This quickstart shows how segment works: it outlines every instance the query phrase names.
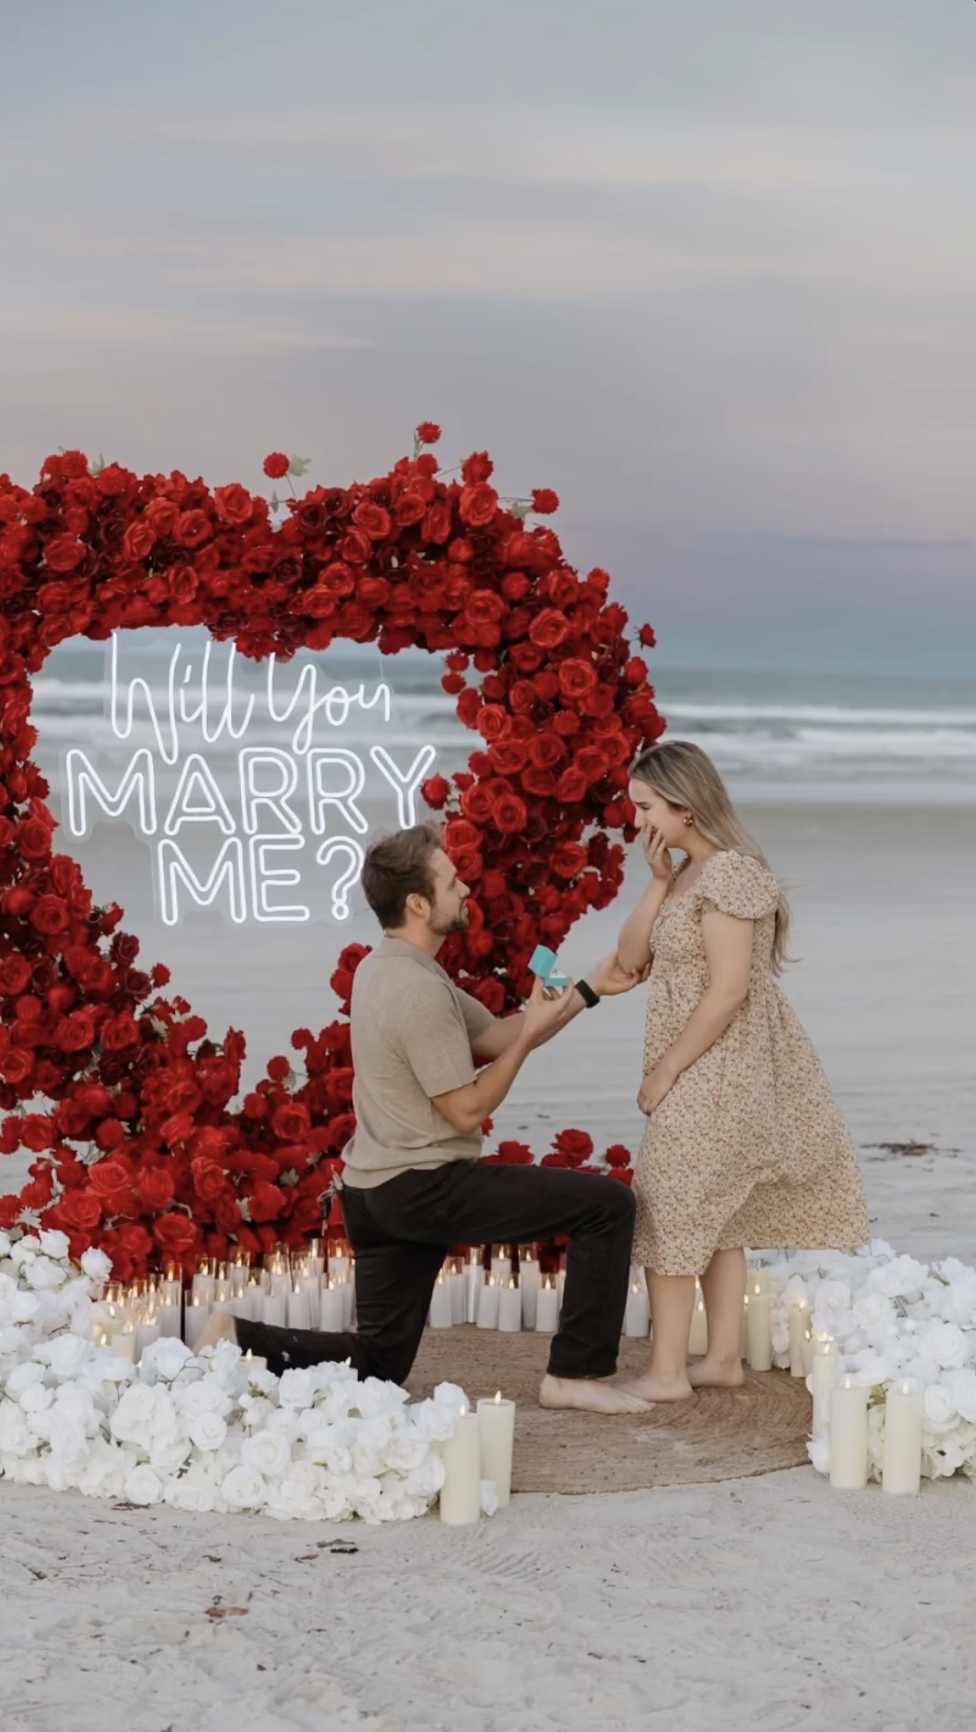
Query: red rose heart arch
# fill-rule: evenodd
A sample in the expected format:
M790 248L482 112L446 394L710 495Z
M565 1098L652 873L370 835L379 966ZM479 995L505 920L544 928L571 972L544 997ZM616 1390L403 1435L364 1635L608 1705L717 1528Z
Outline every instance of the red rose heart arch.
M103 640L119 628L202 625L256 660L349 639L393 653L411 645L447 655L443 681L465 726L482 736L465 772L424 784L427 805L444 810L446 846L472 890L468 930L450 938L440 957L451 974L496 1014L518 1006L531 987L527 961L539 940L556 949L585 908L607 906L621 883L623 849L607 832L633 837L627 766L636 749L662 732L643 660L628 648L625 609L607 600L608 574L597 569L580 578L564 559L555 533L525 520L559 505L547 489L511 510L499 503L487 454L469 456L458 479L440 478L430 450L440 431L427 422L418 428L413 455L370 484L311 489L277 525L268 502L237 483L213 490L178 473L139 477L112 463L94 472L79 451L50 457L30 492L0 474L0 1079L0 1151L33 1150L29 1181L19 1196L0 1197L0 1225L37 1224L66 1231L74 1255L97 1243L123 1280L165 1260L190 1267L201 1252L223 1259L235 1243L254 1254L320 1230L323 1198L352 1128L348 996L362 947L346 946L332 980L343 1014L318 1034L295 1030L291 1046L304 1054L304 1082L281 1056L235 1111L245 1039L233 1029L218 1043L183 998L162 996L170 971L138 967L139 940L120 929L120 907L95 908L76 861L54 849L47 783L32 760L31 681L53 646L76 635ZM593 1144L581 1131L563 1131L547 1160L584 1164ZM495 1160L531 1160L522 1144L502 1144ZM272 479L285 475L289 459L276 453L264 465ZM611 1167L627 1170L627 1151L609 1150Z

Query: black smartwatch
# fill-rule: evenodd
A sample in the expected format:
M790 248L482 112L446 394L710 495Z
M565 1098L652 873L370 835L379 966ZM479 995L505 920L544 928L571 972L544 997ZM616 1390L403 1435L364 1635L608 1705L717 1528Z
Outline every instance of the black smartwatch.
M575 989L582 999L586 1008L590 1009L596 1007L600 1001L599 995L595 993L585 980L575 981Z

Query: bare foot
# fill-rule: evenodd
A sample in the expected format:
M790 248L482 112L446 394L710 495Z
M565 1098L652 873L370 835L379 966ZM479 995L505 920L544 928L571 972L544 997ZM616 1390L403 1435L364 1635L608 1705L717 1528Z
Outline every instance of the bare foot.
M730 1363L710 1361L707 1357L689 1365L687 1371L688 1378L693 1388L737 1388L744 1386L745 1378L741 1360L736 1360Z
M648 1402L612 1383L597 1380L559 1378L547 1372L541 1383L539 1393L540 1406L550 1409L572 1409L604 1414L636 1414L647 1410Z
M693 1389L687 1375L668 1378L650 1372L645 1375L625 1385L625 1391L647 1404L675 1402L692 1397Z

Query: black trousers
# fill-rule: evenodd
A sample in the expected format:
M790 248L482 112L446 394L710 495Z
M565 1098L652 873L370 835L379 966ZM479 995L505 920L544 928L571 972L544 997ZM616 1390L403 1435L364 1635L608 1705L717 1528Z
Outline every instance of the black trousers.
M605 1377L615 1369L627 1295L635 1208L631 1190L613 1179L556 1168L487 1165L474 1161L456 1161L431 1171L410 1170L371 1190L343 1186L341 1204L346 1230L356 1258L357 1333L334 1334L281 1328L243 1320L236 1322L239 1345L265 1357L272 1371L348 1358L359 1374L404 1383L417 1355L437 1274L451 1244L515 1243L568 1235L569 1247L560 1327L552 1342L548 1370L564 1378Z

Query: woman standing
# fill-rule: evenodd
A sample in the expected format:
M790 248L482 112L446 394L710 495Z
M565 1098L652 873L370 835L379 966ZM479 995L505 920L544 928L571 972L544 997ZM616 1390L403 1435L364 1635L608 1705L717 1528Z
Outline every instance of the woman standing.
M634 763L629 791L652 881L619 933L618 954L624 968L643 968L653 958L646 1030L644 1076L637 1100L648 1121L634 1180L638 1211L633 1256L646 1267L653 1325L651 1367L630 1389L651 1400L682 1400L697 1386L741 1385L741 1324L746 1278L745 1248L856 1248L869 1238L868 1216L853 1145L815 1052L775 981L785 959L789 914L786 902L759 849L739 821L721 777L705 753L691 743L672 741L648 749ZM698 1275L708 1321L708 1356L688 1367L686 1354ZM675 874L670 850L683 849L686 859Z

